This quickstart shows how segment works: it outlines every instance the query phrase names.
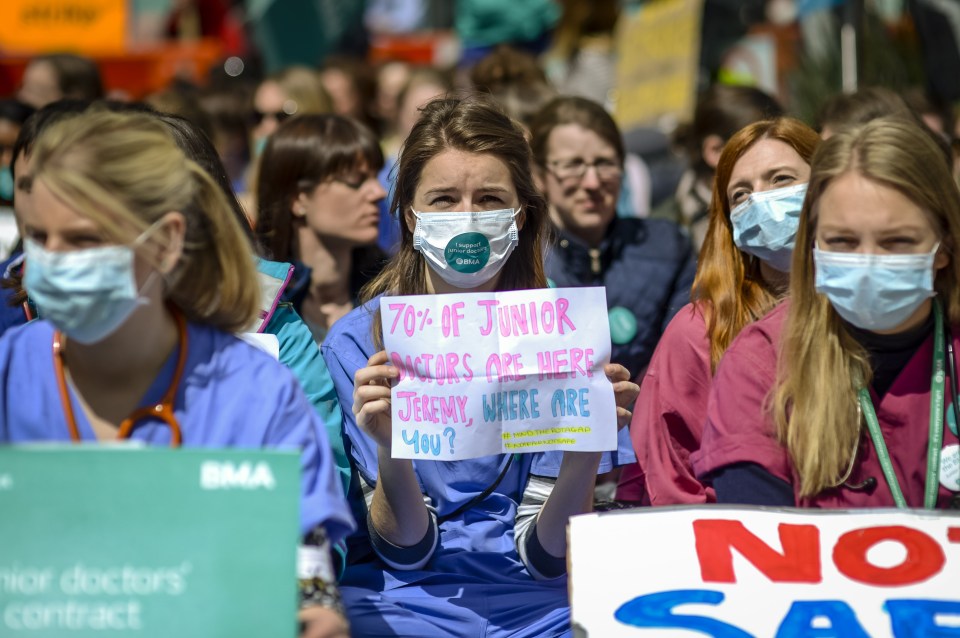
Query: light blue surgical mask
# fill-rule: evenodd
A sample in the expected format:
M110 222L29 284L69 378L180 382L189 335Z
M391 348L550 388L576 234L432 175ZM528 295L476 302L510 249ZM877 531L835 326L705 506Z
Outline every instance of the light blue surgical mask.
M816 268L815 289L826 296L837 313L850 324L868 331L891 330L906 321L926 299L935 296L933 267L939 244L929 253L902 255L891 255L827 252L814 247L814 260Z
M781 272L789 272L799 222L799 218L808 184L800 184L788 187L752 193L748 198L733 209L730 216L733 229L733 241L741 251L754 256Z
M504 209L484 212L452 212L422 213L412 210L417 220L413 236L414 248L422 253L433 271L451 286L468 289L482 285L497 275L518 243L518 229L515 218L520 209Z
M138 306L147 303L138 290L134 270L134 248L146 235L149 229L131 245L116 245L64 252L51 252L28 237L24 241L25 267L24 288L37 307L42 318L48 320L70 339L87 345L101 341L116 331L131 315ZM155 270L144 285L144 289L148 287L156 274Z

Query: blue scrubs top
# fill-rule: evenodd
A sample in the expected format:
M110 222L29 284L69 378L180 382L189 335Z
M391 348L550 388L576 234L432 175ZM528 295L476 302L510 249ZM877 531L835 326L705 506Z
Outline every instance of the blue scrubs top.
M338 481L330 448L318 418L291 372L275 359L231 335L208 326L187 323L188 355L175 399L174 412L181 428L183 447L234 448L275 448L300 450L302 459L301 530L305 533L322 523L334 544L355 528ZM48 321L38 320L11 330L0 339L0 443L21 443L43 441L71 441L55 374L52 347L54 329ZM161 420L145 419L137 423L130 438L150 445L169 446L171 431ZM172 379L179 353L171 353L140 405L159 403ZM93 441L97 440L74 391L70 393L81 439Z
M348 565L340 586L354 633L361 636L567 636L570 632L566 577L536 582L521 562L515 547L514 528L516 512L530 474L556 478L562 458L561 452L521 454L492 494L463 513L440 524L440 538L436 552L423 570L388 569L371 551L364 526L348 541ZM345 446L357 471L372 485L378 476L376 445L357 425L351 407L355 374L376 351L372 337L373 313L380 312L377 298L336 322L321 347L342 407ZM442 517L483 492L492 483L510 458L507 454L451 462L416 460L412 462L422 490ZM618 452L604 453L598 474L635 460L627 429L620 429ZM351 505L359 522L366 519L366 508L356 489L351 491Z

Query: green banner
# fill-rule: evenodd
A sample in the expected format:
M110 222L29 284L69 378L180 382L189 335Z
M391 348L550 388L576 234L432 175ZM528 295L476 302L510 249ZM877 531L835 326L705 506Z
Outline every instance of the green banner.
M32 446L0 448L0 635L29 637L126 635L163 638L178 636L294 636L296 632L296 550L299 540L299 454L242 450L163 449L97 446Z

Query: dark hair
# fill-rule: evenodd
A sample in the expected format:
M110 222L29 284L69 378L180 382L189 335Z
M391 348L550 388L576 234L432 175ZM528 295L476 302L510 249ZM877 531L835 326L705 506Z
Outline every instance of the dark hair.
M818 114L816 122L818 131L822 133L825 127L829 127L835 130L861 125L879 117L894 116L915 120L916 116L909 106L900 95L889 89L881 87L865 87L853 93L834 95L823 104Z
M774 98L755 87L719 85L712 86L702 93L698 98L692 123L677 136L679 142L686 150L692 166L696 172L702 175L710 174L714 171L704 160L702 154L703 143L710 135L715 135L725 141L742 128L756 121L775 118L785 115L784 110Z
M348 77L357 96L359 112L349 114L371 128L375 127L376 121L370 110L375 98L376 90L376 82L373 70L368 62L360 57L345 55L332 55L325 59L319 69L321 77L325 71L339 71Z
M552 100L534 117L530 125L531 139L530 144L534 159L539 166L546 166L547 143L554 128L568 124L575 124L595 133L615 149L621 164L625 157L625 150L621 133L615 122L608 112L599 104L586 98L570 96L562 96Z
M475 88L493 93L507 86L547 83L546 75L534 56L505 44L500 44L490 53L481 59L470 71L470 79Z
M501 271L498 290L514 290L546 287L546 278L543 261L544 237L546 230L546 203L534 185L530 169L531 155L522 130L490 97L480 94L470 94L465 96L432 100L423 107L420 117L405 142L399 155L392 209L405 212L411 207L426 164L445 151L454 150L468 153L492 155L505 164L509 171L520 202L522 221L518 244ZM426 294L427 288L424 257L413 247L413 232L405 223L401 223L401 240L398 252L380 274L363 289L362 300L367 301L380 294ZM374 317L374 340L381 343L379 314Z
M14 98L7 98L5 99L0 99L0 120L4 120L16 123L22 126L36 110L35 108Z
M351 118L330 114L313 114L294 117L284 122L270 137L261 157L257 188L258 215L257 236L270 258L286 261L294 259L296 248L296 235L291 207L299 194L309 192L323 182L347 175L365 163L372 172L377 172L384 166L384 159L377 138L369 128Z
M256 249L256 240L249 221L237 199L224 166L211 141L204 131L189 120L181 116L162 112L157 112L152 115L166 125L174 141L187 158L195 162L206 171L223 192L231 210L244 232L252 247Z
M90 103L86 101L73 99L63 99L44 106L27 119L21 128L13 148L13 168L19 156L31 154L35 142L43 130L52 124L63 119L81 114L88 108Z
M208 113L201 107L196 90L185 87L172 86L148 96L143 102L159 113L166 113L178 116L186 119L212 140L213 136L213 127L212 120Z
M58 82L58 87L64 98L68 98L92 101L104 97L104 90L99 69L96 62L88 58L72 54L61 53L36 56L30 63L45 62L53 68Z

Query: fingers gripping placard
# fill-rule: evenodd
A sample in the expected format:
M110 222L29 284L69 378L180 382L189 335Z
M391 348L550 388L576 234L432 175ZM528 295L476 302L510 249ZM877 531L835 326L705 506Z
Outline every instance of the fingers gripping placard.
M393 457L456 460L506 452L533 452L551 450L603 451L617 448L616 407L612 386L602 371L610 356L610 340L604 288L578 288L442 295L386 297L381 303L385 345L390 363L400 371L392 391Z

